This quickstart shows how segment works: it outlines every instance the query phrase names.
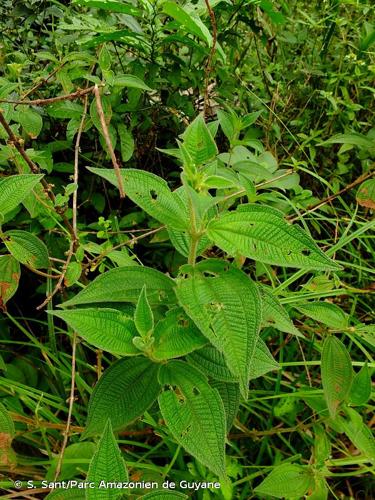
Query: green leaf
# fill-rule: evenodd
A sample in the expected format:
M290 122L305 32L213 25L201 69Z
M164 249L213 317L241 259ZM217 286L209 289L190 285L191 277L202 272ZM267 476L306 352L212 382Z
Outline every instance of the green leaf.
M272 471L254 491L259 495L269 495L278 498L285 498L290 499L295 497L300 498L306 494L308 490L312 488L314 483L313 476L307 467L295 464L286 463L275 467Z
M95 484L95 488L89 488L86 493L86 500L110 500L118 497L120 492L116 489L99 487L101 481L117 483L128 482L128 472L120 450L114 437L110 420L108 420L100 440L96 451L91 461L86 480Z
M367 362L363 366L358 373L354 377L349 396L349 402L353 405L359 406L363 405L367 403L371 396L371 378Z
M209 384L214 388L218 390L224 406L226 418L226 429L227 433L229 432L237 415L239 409L240 399L240 394L239 383L225 382L214 380Z
M80 489L66 489L54 488L45 498L49 500L85 500L86 496L84 490Z
M19 111L16 116L18 122L20 123L27 135L29 135L31 139L36 139L40 133L42 129L43 125L43 121L41 115L34 110L30 108L25 108L21 110L23 111Z
M189 216L185 206L177 194L172 192L169 188L168 184L161 178L149 172L133 169L122 169L121 173L125 191L129 198L146 212L157 220L166 225L178 230L187 230L189 225ZM92 172L104 178L117 187L117 179L113 169L91 168L87 168Z
M314 428L314 455L315 463L320 467L324 466L325 461L328 459L331 454L331 444L329 438L325 429L321 424L315 424L313 430Z
M295 306L299 311L305 315L317 321L322 323L331 328L336 330L348 328L348 316L340 307L335 304L327 302L321 301L317 301L315 302L311 302L301 305Z
M134 315L134 322L137 329L142 338L146 338L152 333L154 326L154 320L152 311L149 303L147 298L146 285L144 285L139 296Z
M117 129L120 140L120 145L122 161L125 163L132 157L134 150L134 146L135 146L133 137L131 133L124 124L121 123L117 125Z
M141 16L142 12L141 10L128 3L123 3L122 1L114 0L73 0L73 4L110 11L110 12L114 12L131 15L132 16Z
M207 277L197 274L189 278L179 281L176 291L179 302L201 331L216 348L223 353L229 369L238 378L243 396L247 398L248 385L250 374L250 368L258 339L261 320L261 301L257 286L241 271L234 268L215 277Z
M338 406L346 399L351 388L353 372L351 360L345 346L340 340L333 336L328 336L325 340L323 346L321 362L321 372L323 389L325 398L331 417L335 418Z
M71 119L75 118L79 120L82 115L83 111L83 106L80 104L65 100L67 101L62 101L54 103L50 105L46 108L48 115L54 118L67 119Z
M359 205L374 210L375 208L375 178L367 180L361 184L356 194L356 199Z
M15 435L15 429L14 424L11 418L9 413L5 407L1 402L0 404L0 436L4 435L8 436L9 443L9 447ZM2 447L3 440L1 438L0 441L0 447ZM4 440L5 442L5 438L4 436Z
M170 311L166 314L165 318L158 322L154 331L154 341L152 355L156 360L163 360L180 357L190 353L195 350L207 344L207 339L203 336L189 317L185 313L182 309L177 308Z
M175 303L175 297L173 289L175 285L173 280L155 269L138 266L126 266L113 269L99 276L80 292L71 299L62 304L63 307L84 304L89 304L107 302L129 302L136 303L144 285L147 285L148 299L151 305L156 305L164 303Z
M82 443L75 443L66 447L63 458L61 470L57 480L61 481L74 478L78 475L76 474L81 474L82 470L87 471L91 459L95 451L95 444L90 442L86 442ZM59 460L59 456L55 456L46 474L45 479L48 481L53 481Z
M10 253L21 263L36 269L45 268L49 268L50 265L48 251L44 243L37 237L33 234L22 230L12 230L4 233L3 240Z
M361 415L353 409L347 407L346 412L349 418L349 419L340 418L339 421L343 427L344 431L347 436L358 449L364 455L373 463L375 462L375 440L371 430L363 421Z
M212 38L210 33L208 29L198 17L194 17L181 6L176 3L177 2L168 1L163 4L163 12L172 17L189 33L199 38L203 41L207 43L208 47L212 45Z
M200 113L186 129L182 136L183 140L183 144L191 158L195 166L200 166L215 158L218 153L218 150L215 142L205 123L203 116Z
M111 84L112 86L124 88L124 87L129 88L134 88L149 91L153 90L142 80L138 77L134 75L128 74L123 74L121 75L117 75L112 79Z
M88 415L87 426L84 434L85 438L102 432L109 417L115 431L121 430L145 412L157 398L160 388L157 378L159 366L142 357L135 357L120 360L110 366L104 373L97 383L91 396L88 408Z
M15 175L4 178L0 181L0 214L4 215L18 207L18 206L27 196L43 177L43 175L29 174L25 174L21 175Z
M361 148L370 149L374 148L374 144L372 140L364 135L359 133L349 133L345 134L337 134L329 139L317 145L322 146L333 144L348 144L357 146Z
M226 430L224 406L217 390L210 387L204 375L193 367L182 361L170 361L167 365L162 365L159 374L159 380L164 389L159 398L159 405L164 419L168 428L178 443L182 446L192 455L220 477L225 477L225 438Z
M178 492L165 490L166 491L155 491L148 493L140 498L142 499L140 500L184 500L188 499L188 496L182 493Z
M137 333L133 320L119 311L114 309L100 308L81 308L79 309L60 311L52 311L53 315L62 319L75 331L89 343L105 351L118 355L128 356L140 354L139 350L133 345L133 339Z
M102 96L101 100L103 111L105 122L107 125L109 132L111 132L110 124L112 116L112 109L110 101L108 96ZM96 99L93 99L90 105L90 116L93 123L96 129L103 135L103 131L101 121L98 113ZM114 142L111 137L112 144L114 145Z
M262 315L263 326L271 326L282 332L289 333L304 338L297 328L293 324L288 314L282 305L273 293L271 288L262 285L258 285L261 294L263 306Z
M250 379L254 379L259 377L271 371L279 369L279 365L273 357L267 346L263 340L259 337L255 352L250 368Z
M66 271L66 273L64 279L64 286L69 287L77 283L81 276L82 272L82 267L80 263L75 261L71 261L68 265Z
M320 250L312 239L298 226L291 225L284 220L282 212L267 206L247 204L249 205L242 205L235 211L226 213L209 223L207 227L207 234L218 247L231 255L235 256L239 254L261 262L288 267L323 270L336 270L341 268Z
M13 256L9 255L0 256L0 309L4 309L4 307L9 299L16 293L18 286L21 272L19 263Z
M314 480L314 486L312 494L308 496L308 500L328 500L328 493L329 491L326 479L322 476L316 474Z

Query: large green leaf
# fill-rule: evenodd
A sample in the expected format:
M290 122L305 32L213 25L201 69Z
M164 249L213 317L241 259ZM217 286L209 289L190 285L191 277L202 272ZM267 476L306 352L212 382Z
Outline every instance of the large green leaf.
M307 467L295 464L286 463L275 467L272 471L260 485L255 488L255 492L260 495L267 495L278 498L284 498L288 499L295 498L300 498L304 496L309 489L313 487L314 483L313 475Z
M208 345L190 354L187 358L189 362L195 366L208 376L209 376L216 380L226 382L238 382L238 377L232 374L228 368L225 359L224 354L216 349L214 346ZM255 352L254 357L257 356Z
M168 312L165 318L158 322L155 328L154 335L154 343L152 347L152 354L154 359L163 360L183 356L207 344L207 339L203 336L195 325L182 309L177 308Z
M86 493L86 500L110 500L118 497L122 492L115 488L104 488L100 485L101 481L112 482L117 484L128 481L128 472L120 450L114 437L110 420L108 420L100 440L96 451L90 463L87 477L87 481L95 484L95 488L89 488Z
M209 386L205 376L195 368L182 361L172 361L160 368L159 376L160 384L165 387L159 398L159 403L162 414L168 428L176 440L180 444L192 455L220 477L225 477L225 441L226 427L224 406L218 391Z
M133 338L138 334L133 320L118 310L106 308L82 308L78 309L61 311L53 311L53 315L62 319L75 331L89 343L96 347L113 354L127 356L140 354L140 351L133 345Z
M119 360L108 368L99 380L94 389L89 402L87 426L84 435L89 436L102 433L106 423L109 418L115 431L123 429L131 422L143 414L157 398L160 388L157 378L159 366L142 357L131 358Z
M367 362L362 366L359 372L355 374L350 391L349 400L352 405L360 406L366 404L369 399L370 399L371 395L372 384L371 377Z
M54 488L45 498L48 500L85 500L86 498L85 491L81 489L72 488L70 489L66 489Z
M138 89L150 91L152 90L146 83L135 75L127 74L123 74L117 75L111 80L111 85L117 87L135 88Z
M348 327L348 316L340 307L335 304L327 302L321 301L316 301L296 306L297 309L305 315L315 320L324 324L333 329L337 330Z
M8 250L18 261L35 269L48 268L50 264L49 259L48 251L43 241L33 234L22 230L12 230L4 233L3 240Z
M64 307L82 304L89 304L107 302L129 302L136 303L144 285L147 285L147 295L149 303L155 305L165 303L171 303L175 302L175 298L173 288L175 284L173 280L155 269L138 266L126 266L113 269L99 276L73 298L61 305Z
M147 298L146 284L142 289L138 300L134 314L134 322L137 330L142 337L146 338L152 333L154 326L154 319L151 307Z
M201 331L219 351L223 353L228 367L234 375L238 378L243 396L247 398L248 385L250 374L250 368L258 339L261 320L261 300L259 292L256 286L242 271L233 268L215 277L206 277L200 274L196 274L189 278L179 281L176 291L179 302Z
M332 419L336 416L337 408L347 397L351 388L353 373L351 360L345 346L340 340L333 336L328 336L324 342L321 360L321 373L323 389L325 398Z
M13 175L0 180L0 214L4 215L18 207L18 206L27 196L43 177L43 175L29 174L23 174L21 175Z
M177 194L171 191L166 181L152 173L141 170L131 169L122 169L121 173L125 191L129 198L147 213L162 223L172 228L179 230L187 230L189 225L189 217L185 207ZM117 187L118 185L116 174L113 169L89 168L90 171L102 177Z
M240 206L237 210L225 213L208 224L207 234L217 246L233 256L240 254L258 261L282 266L323 270L336 270L340 268L320 250L313 240L298 226L287 223L279 211L267 206L249 204Z
M20 266L18 261L11 255L4 255L0 257L0 309L3 309L7 302L16 292L18 287L20 276Z
M184 500L188 499L188 496L180 492L178 492L165 490L163 491L154 491L146 494L141 497L140 496L141 500Z
M167 14L172 17L189 33L196 36L205 42L210 46L212 43L212 36L207 28L200 19L199 17L193 17L186 9L175 2L169 1L163 3L163 11Z
M31 139L36 139L40 133L42 129L43 125L43 121L41 115L32 108L26 108L16 114L16 120L20 123L27 135L29 135Z

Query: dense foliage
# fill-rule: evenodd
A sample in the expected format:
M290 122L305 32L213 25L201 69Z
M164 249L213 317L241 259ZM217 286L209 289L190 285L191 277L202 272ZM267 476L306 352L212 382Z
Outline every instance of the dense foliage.
M368 499L373 497L375 450L371 376L375 363L374 279L375 141L374 113L375 33L373 1L327 0L322 2L250 0L5 0L1 3L0 68L0 482L4 498L95 499L129 498L174 499ZM107 489L102 481L118 485Z

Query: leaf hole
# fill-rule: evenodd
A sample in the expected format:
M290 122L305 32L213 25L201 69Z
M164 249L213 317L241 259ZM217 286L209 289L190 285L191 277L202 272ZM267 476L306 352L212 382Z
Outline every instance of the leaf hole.
M158 197L158 195L156 191L152 189L151 188L150 193L151 198L153 201L157 201Z
M191 425L188 425L184 431L180 433L181 438L185 437L189 432L190 434L191 429Z
M302 255L307 256L309 256L311 254L311 250L307 249L303 249L302 251Z
M197 387L193 387L192 392L194 396L199 396L201 394L199 389Z

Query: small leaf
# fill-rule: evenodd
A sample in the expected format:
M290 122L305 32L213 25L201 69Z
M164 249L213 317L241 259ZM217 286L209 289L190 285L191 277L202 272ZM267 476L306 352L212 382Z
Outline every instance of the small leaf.
M349 400L350 404L354 405L359 406L363 405L367 403L371 396L371 378L367 362L362 366L362 367L358 373L354 377L349 396Z
M154 341L152 353L153 357L157 360L163 360L180 357L190 353L195 350L207 344L207 339L203 336L195 325L182 309L177 308L167 312L165 318L158 322L154 331Z
M307 467L294 464L286 463L275 467L262 483L254 490L257 494L264 495L269 495L278 498L301 498L306 494L308 490L312 488L314 483L313 476Z
M259 337L258 341L253 359L250 368L250 378L251 380L259 377L271 371L279 369L279 365L273 357L267 346L263 340Z
M207 234L218 247L233 256L240 254L261 262L283 266L305 269L311 269L336 270L340 268L319 249L315 243L299 226L291 225L284 220L281 212L268 206L247 204L240 206L237 210L225 213L209 223L207 229Z
M82 272L82 267L80 263L75 261L71 261L68 265L66 271L66 273L64 279L64 286L69 287L77 283L81 276Z
M333 144L347 144L354 145L366 149L370 149L374 148L374 144L372 140L364 135L359 133L349 133L345 134L337 134L325 141L317 145L322 146Z
M143 81L135 75L127 74L117 75L112 79L111 84L113 86L119 87L134 88L149 91L153 90Z
M137 303L136 308L134 315L134 322L137 329L142 338L146 338L150 335L153 330L154 326L154 320L152 311L149 303L147 298L146 285L144 285L142 289Z
M314 480L314 486L312 494L308 496L308 500L328 500L328 495L329 491L326 479L322 476L316 474Z
M331 444L328 437L327 433L323 426L319 424L314 424L314 455L315 463L320 467L324 466L324 462L328 459L331 453Z
M175 303L175 297L173 289L175 285L173 280L155 269L139 266L126 266L113 269L99 276L94 280L83 290L62 305L64 307L82 304L89 304L107 302L129 302L136 303L144 285L147 286L148 299L151 305L156 305L165 303Z
M353 371L350 357L344 345L340 340L333 336L328 336L325 340L323 346L321 362L321 372L323 389L325 398L331 417L335 418L338 406L346 399L351 388Z
M370 462L375 463L375 440L371 430L363 421L361 415L351 408L347 408L345 412L349 415L349 419L340 418L339 421L343 427L344 431L347 436L361 453L367 457Z
M121 430L145 412L157 398L160 388L157 378L159 366L142 357L135 357L127 359L122 359L111 365L104 373L97 383L91 396L88 408L88 419L84 437L88 437L102 433L106 423L109 418L115 431Z
M4 307L8 300L16 293L18 286L21 272L19 263L13 256L9 255L0 256L0 309L4 309Z
M128 473L120 450L114 437L110 420L108 420L103 432L102 436L98 444L97 450L91 460L87 476L87 481L95 484L95 488L89 488L86 493L86 500L110 500L118 497L120 492L116 489L99 487L101 481L118 484L128 481Z
M183 134L182 137L184 141L183 144L191 158L195 166L201 166L214 158L219 153L215 142L205 123L203 116L200 114L187 128Z
M48 268L50 265L47 247L45 245L40 239L33 234L22 230L12 230L4 233L3 240L8 250L18 261L35 269Z
M139 350L133 345L133 339L137 333L133 320L126 316L121 312L114 309L97 308L83 308L74 310L58 311L52 311L53 315L62 319L74 330L89 343L97 347L113 354L128 356L139 354Z
M359 205L368 208L375 210L375 178L372 179L369 179L362 183L358 190L356 194L356 199Z
M43 177L43 175L29 174L25 174L21 175L15 175L4 178L0 181L0 214L4 215L18 207L18 206L27 196Z
M134 146L135 146L133 137L131 133L124 124L121 123L117 125L117 129L120 141L121 156L124 163L128 161L132 157L134 150Z
M160 384L165 387L159 398L159 405L167 426L175 439L180 444L192 455L220 477L225 477L225 438L226 430L224 406L217 390L210 387L204 375L193 367L182 361L170 361L167 365L162 365L159 374Z
M305 315L328 326L329 327L336 330L344 329L348 327L348 316L340 307L335 304L327 302L321 301L316 301L296 306L296 308Z
M31 139L36 139L40 133L42 129L43 125L43 121L41 115L34 110L30 108L25 108L18 112L16 117L18 122L20 123L27 135L29 135Z
M187 230L189 223L189 216L185 206L177 194L172 192L169 188L168 184L161 178L149 172L133 169L122 169L121 173L125 190L130 199L154 218L164 224L178 230ZM88 170L102 177L117 187L118 185L116 175L113 169L93 168L89 167Z
M242 271L233 268L215 277L205 277L199 274L194 275L190 278L179 281L176 291L179 302L201 331L208 339L224 356L229 369L238 378L243 396L247 397L250 368L258 339L261 319L261 302L260 295L256 286Z
M263 325L267 326L271 326L280 331L298 336L303 338L303 336L294 325L285 309L272 292L270 288L262 285L258 285L261 293L263 306L262 317Z

